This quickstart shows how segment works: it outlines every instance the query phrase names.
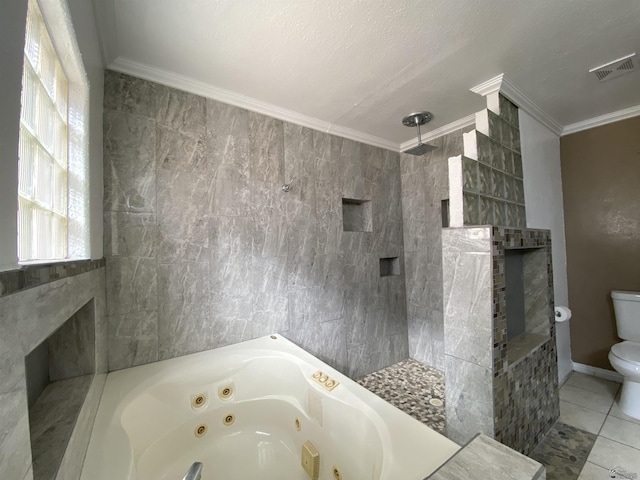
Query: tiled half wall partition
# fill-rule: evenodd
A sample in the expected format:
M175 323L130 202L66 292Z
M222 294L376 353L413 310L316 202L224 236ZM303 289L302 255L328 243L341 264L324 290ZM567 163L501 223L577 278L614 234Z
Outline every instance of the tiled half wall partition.
M408 357L399 154L323 133L122 74L106 72L104 117L105 241L110 370L114 370L200 351L278 332L352 377L358 377ZM393 259L400 268L381 275L381 258ZM282 186L292 180L290 192L283 192ZM348 226L343 220L343 208L348 211Z
M444 321L447 429L448 436L459 443L465 443L479 431L525 454L529 454L544 437L559 416L558 385L550 236L548 231L484 226L447 229L443 230ZM509 249L517 249L529 255L523 262L525 319L533 321L535 327L514 338L509 338L507 332L507 290L510 281L505 274L505 251ZM541 320L546 320L546 328L542 329Z

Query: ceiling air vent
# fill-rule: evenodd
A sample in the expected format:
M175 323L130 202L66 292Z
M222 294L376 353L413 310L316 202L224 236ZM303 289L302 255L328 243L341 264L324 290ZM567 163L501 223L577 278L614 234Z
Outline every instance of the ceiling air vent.
M595 68L589 70L590 73L594 73L600 82L601 81L610 80L626 73L638 70L638 61L635 53L634 53L621 58Z

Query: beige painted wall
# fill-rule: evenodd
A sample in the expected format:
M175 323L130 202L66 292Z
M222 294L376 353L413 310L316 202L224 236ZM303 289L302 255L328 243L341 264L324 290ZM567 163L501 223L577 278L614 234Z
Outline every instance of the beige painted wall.
M562 137L560 143L567 255L569 302L574 315L571 321L571 347L573 361L597 367L611 369L607 357L610 347L618 341L615 319L610 294L611 290L627 290L640 291L640 116Z

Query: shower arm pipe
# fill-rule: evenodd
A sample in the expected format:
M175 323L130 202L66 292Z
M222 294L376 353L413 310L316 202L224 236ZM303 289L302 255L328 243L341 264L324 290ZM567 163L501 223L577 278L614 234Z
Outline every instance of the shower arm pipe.
M417 131L418 145L422 144L421 133L420 129L420 125L419 116L415 116Z

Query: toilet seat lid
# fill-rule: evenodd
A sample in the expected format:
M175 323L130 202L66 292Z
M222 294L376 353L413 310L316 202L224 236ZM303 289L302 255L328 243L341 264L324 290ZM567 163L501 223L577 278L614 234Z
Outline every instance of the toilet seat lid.
M640 365L640 343L633 342L627 341L623 341L612 346L611 351L615 356L623 360L630 362L635 363Z

